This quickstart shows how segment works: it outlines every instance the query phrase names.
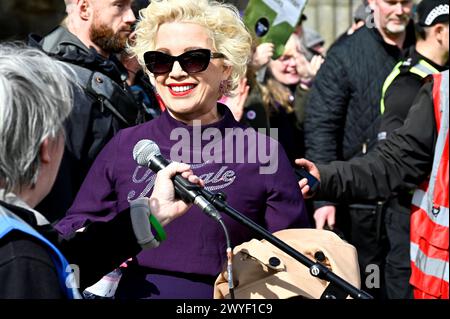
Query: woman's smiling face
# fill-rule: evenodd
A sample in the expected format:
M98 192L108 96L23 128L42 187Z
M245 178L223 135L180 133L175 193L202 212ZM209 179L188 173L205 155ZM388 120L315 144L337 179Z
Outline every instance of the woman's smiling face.
M220 119L217 110L217 100L221 96L220 89L221 82L229 77L231 70L229 66L225 66L223 57L218 59L211 59L207 69L201 72L190 74L182 69L178 61L175 61L171 70L166 74L155 75L155 84L157 92L161 97L172 116L176 119L186 123L190 123L194 120L201 120L203 125L215 122ZM195 23L175 22L160 24L156 38L156 50L172 56L178 56L188 51L196 49L208 49L215 53L213 42L206 28Z

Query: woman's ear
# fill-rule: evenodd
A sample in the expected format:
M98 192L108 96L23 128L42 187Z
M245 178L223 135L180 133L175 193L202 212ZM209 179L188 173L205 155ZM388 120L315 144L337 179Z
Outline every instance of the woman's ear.
M41 142L39 155L40 157L40 161L42 164L46 164L50 162L51 159L50 154L50 141L48 137L47 138L46 137L42 143Z
M227 79L228 81L231 76L232 72L232 67L228 65L224 64L223 67L224 68L223 72L223 76L222 80L226 81Z

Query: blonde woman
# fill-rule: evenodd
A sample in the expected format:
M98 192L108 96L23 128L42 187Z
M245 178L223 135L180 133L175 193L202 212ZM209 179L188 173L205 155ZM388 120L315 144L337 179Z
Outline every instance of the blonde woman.
M70 233L94 220L109 220L136 198L147 196L152 192L155 175L151 170L136 164L132 155L134 146L142 139L150 139L158 144L162 154L167 159L190 163L195 174L204 180L207 188L212 191L222 191L228 195L228 203L272 232L280 229L306 226L308 222L303 202L292 170L285 154L276 141L243 126L236 122L230 110L216 101L233 90L245 74L250 55L251 39L234 6L206 0L154 0L143 10L136 31L137 36L135 45L132 49L150 77L167 110L160 117L145 124L119 132L103 150L94 164L66 218L59 223L59 229L66 233ZM226 258L226 240L220 225L194 206L185 217L175 220L166 228L167 238L158 248L139 254L126 268L117 292L116 298L212 298L214 281ZM253 234L244 226L223 215L234 245L252 239Z
M260 84L262 103L267 113L270 127L278 129L279 135L279 141L286 151L291 162L293 163L295 159L304 154L303 131L301 117L297 111L300 101L294 100L299 97L299 93L303 80L313 78L319 69L323 59L315 60L311 63L306 60L298 36L294 33L290 37L285 45L285 49L282 55L276 59L271 59L268 63L263 83Z

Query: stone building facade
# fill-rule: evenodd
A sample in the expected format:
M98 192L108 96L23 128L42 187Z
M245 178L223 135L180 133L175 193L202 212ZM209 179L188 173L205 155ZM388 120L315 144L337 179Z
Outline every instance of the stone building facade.
M0 40L22 40L26 38L27 34L31 32L44 35L51 30L62 21L65 15L65 6L63 0L0 0Z
M64 8L64 0L0 0L0 40L10 39L11 40L24 39L28 33L33 32L41 35L45 34L61 22L65 15ZM308 18L304 25L317 30L326 39L326 46L328 46L342 33L350 26L352 17L353 10L361 3L361 0L309 0L305 12ZM243 11L249 0L226 0L237 6L239 10Z

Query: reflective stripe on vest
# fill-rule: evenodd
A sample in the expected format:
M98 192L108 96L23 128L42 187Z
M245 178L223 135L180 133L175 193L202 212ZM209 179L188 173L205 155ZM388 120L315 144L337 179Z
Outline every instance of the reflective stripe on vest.
M420 208L427 213L429 219L433 222L441 226L448 228L449 226L449 208L440 206L438 207L434 207L432 201L434 199L429 197L429 193L419 189L415 191L412 201L414 205ZM433 207L431 212L428 211L428 207Z
M436 69L430 64L424 60L420 60L416 65L412 67L409 71L410 72L417 75L423 79L432 74L436 74L440 72Z
M424 274L438 278L442 278L447 282L449 282L449 262L436 258L432 258L422 251L417 244L411 243L410 251L412 255L416 256L416 259L412 261L414 262L416 267L420 269L424 269Z
M81 299L81 296L76 288L69 288L71 283L73 287L74 279L74 274L70 272L71 268L65 258L57 248L48 240L17 216L2 206L0 206L0 239L13 230L17 230L29 235L43 243L50 253L50 256L55 265L58 275L60 286L63 292L64 292L68 299Z
M385 100L385 95L389 87L401 72L401 66L410 66L410 58L406 61L402 61L397 64L389 75L386 79L383 85L380 106L380 111L383 115L385 111L385 105L384 98ZM422 79L432 74L436 74L440 72L426 61L421 59L417 64L411 67L408 71L421 77Z
M384 101L386 92L389 87L393 82L397 76L401 73L400 68L400 67L406 62L402 61L398 63L397 63L394 68L393 70L388 76L385 81L383 85L381 98L380 107L381 114L384 114L385 108L385 106Z
M448 70L439 74L434 75L433 100L438 136L435 148L432 170L429 182L423 183L413 196L411 220L411 249L410 247L412 273L410 283L417 289L428 295L438 298L449 298L449 196L448 192L449 180L449 104L448 89L449 83Z

